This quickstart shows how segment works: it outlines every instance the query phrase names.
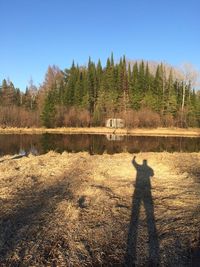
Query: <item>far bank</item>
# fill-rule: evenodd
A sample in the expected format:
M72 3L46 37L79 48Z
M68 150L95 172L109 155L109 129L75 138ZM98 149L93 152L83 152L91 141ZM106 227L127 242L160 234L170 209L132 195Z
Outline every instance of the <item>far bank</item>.
M60 134L112 134L121 135L144 136L172 136L195 137L200 137L200 128L186 128L188 129L182 128L135 128L131 129L123 128L119 129L102 127L89 127L85 128L77 127L73 127L51 128L19 128L15 127L17 128L0 128L0 134L41 134L45 133Z

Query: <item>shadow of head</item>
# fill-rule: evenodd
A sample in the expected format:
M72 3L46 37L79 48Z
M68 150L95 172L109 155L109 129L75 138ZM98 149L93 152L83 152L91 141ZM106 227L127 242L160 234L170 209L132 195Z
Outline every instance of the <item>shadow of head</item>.
M134 156L132 163L135 168L137 172L136 181L138 178L142 178L141 179L154 176L154 172L152 168L148 165L148 163L147 159L143 159L143 160L142 164L138 164L135 159L135 158Z
M147 165L147 160L145 158L143 161L143 166L147 166L148 164Z

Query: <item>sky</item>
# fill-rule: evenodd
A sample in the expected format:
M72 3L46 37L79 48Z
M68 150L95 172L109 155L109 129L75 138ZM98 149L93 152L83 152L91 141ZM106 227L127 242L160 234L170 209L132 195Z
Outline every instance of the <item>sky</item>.
M46 72L49 65L56 65L62 69L69 68L73 60L80 65L86 65L90 56L96 63L99 57L104 65L112 51L116 60L124 55L131 60L140 59L166 62L174 66L179 66L184 62L191 62L199 71L200 67L200 0L97 0L0 0L0 84L4 78L9 78L15 86L24 91L31 78L36 86L42 84Z

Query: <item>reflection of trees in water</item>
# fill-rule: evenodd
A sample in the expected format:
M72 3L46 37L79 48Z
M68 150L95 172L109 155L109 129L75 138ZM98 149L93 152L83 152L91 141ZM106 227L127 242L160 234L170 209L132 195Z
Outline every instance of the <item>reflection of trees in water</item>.
M53 150L58 152L62 152L66 151L70 152L89 151L91 146L92 142L89 135L66 135L58 134L60 135L50 134L44 134L41 139L42 146L43 150L45 153L51 150Z
M45 153L51 150L55 150L56 149L55 146L55 136L53 135L47 134L43 134L41 137L40 141L42 148L43 152Z
M128 137L127 142L128 152L132 153L141 151L146 152L150 151L153 152L160 152L164 151L173 152L177 151L194 152L199 152L200 148L200 145L199 138L194 138L174 137Z
M135 141L132 137L127 141L128 152L132 153L141 151L146 152L151 151L153 152L166 150L164 149L163 148L163 144L164 146L165 149L166 146L166 142L163 142L162 138L152 137L135 137Z
M88 151L90 143L90 142L87 136L81 135L63 135L65 136L61 136L62 141L62 151L75 152L84 151Z
M89 153L92 154L103 154L106 149L106 145L105 143L104 136L100 135L102 136L95 135L94 136L90 136L90 148Z
M170 137L145 137L129 136L125 136L123 140L109 141L105 135L73 134L74 135L54 134L32 135L15 135L0 135L0 155L11 154L18 154L22 150L28 153L33 152L38 152L38 154L45 153L51 150L59 152L67 151L72 152L87 151L91 154L102 154L106 151L108 154L119 153L125 151L132 153L136 153L141 151L146 152L150 151L155 152L167 151L170 152L178 151L193 152L200 152L200 143L199 138L192 138Z
M89 134L81 135L52 135L48 134L44 135L43 146L44 152L51 150L55 150L59 152L67 151L72 152L87 151L91 154L102 154L104 151L110 154L124 152L122 151L127 151L131 153L142 151L146 152L151 151L155 152L166 151L172 152L177 151L200 151L200 146L198 138L193 138L159 137L135 137L131 136L125 138L121 141L111 141L107 140L106 136L102 135L87 135ZM181 140L181 147L180 144L180 138Z
M16 134L10 135L0 135L0 155L13 154L18 154L22 151L29 153L34 152L36 155L36 152L41 151L40 144L40 135L22 135Z

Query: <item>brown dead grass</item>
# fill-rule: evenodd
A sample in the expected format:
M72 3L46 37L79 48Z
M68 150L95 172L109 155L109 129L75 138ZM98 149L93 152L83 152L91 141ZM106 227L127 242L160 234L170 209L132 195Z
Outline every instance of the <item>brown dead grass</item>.
M132 155L126 153L111 155L97 155L91 156L86 153L72 154L68 153L58 154L50 151L48 154L35 157L31 156L13 160L8 156L4 157L0 165L0 266L118 266L123 266L127 247L128 232L131 224L132 202L136 173L131 163ZM148 164L154 171L155 175L151 181L151 191L153 199L155 222L158 234L159 248L159 261L161 266L187 266L196 260L192 258L192 250L198 250L198 232L200 228L200 153L188 153L142 153L137 155L137 161L140 165L143 159L148 159ZM139 220L137 247L137 259L136 266L143 266L147 263L149 250L146 215L142 205Z

